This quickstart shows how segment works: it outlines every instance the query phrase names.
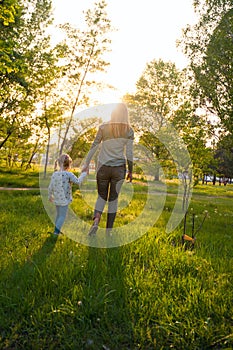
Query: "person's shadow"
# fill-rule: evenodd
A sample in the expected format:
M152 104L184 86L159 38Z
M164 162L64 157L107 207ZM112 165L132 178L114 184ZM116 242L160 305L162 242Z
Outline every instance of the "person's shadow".
M129 349L133 348L134 344L132 325L132 315L130 315L130 307L128 304L128 300L131 289L125 285L127 278L123 258L124 256L122 247L112 248L97 248L89 247L86 272L89 279L86 283L83 292L84 303L88 305L89 328L85 334L87 346L90 340L96 348L101 349L102 347L108 349Z
M7 274L5 277L12 282L17 282L16 286L24 288L24 283L37 271L44 265L45 265L48 258L49 258L53 251L57 241L58 235L49 235L44 242L41 248L31 255L28 252L26 261L22 265L15 257L13 263L8 270L6 269ZM24 276L28 273L28 279L19 279L19 276ZM24 246L27 251L28 249L28 243L25 239ZM3 279L5 274L3 270L1 274ZM9 255L11 255L12 251L8 251Z
M24 322L24 317L28 317L29 310L33 310L35 303L36 306L38 291L34 291L40 282L43 286L43 267L52 253L56 244L58 236L50 235L46 239L40 249L30 256L29 251L26 260L23 264L19 261L17 261L17 257L13 256L13 252L9 251L8 254L14 260L6 266L6 268L1 270L1 285L2 289L0 297L0 341L6 344L9 343L9 346L3 345L3 349L16 349L21 346L21 339L18 340L19 333L23 331L20 329L19 324ZM20 335L24 336L25 342L27 337L27 331ZM28 249L28 244L25 239L24 246L27 251ZM39 279L40 281L36 283L34 282Z
M22 344L28 349L32 341L32 333L39 337L38 332L43 331L46 338L50 335L50 341L56 342L57 349L62 348L61 339L67 337L69 327L64 323L61 330L52 325L45 331L45 322L49 324L52 319L60 316L56 313L47 320L44 306L48 308L48 312L52 312L51 301L56 306L56 300L46 296L52 294L63 297L58 301L58 305L66 297L71 300L72 291L77 287L81 291L73 302L75 317L70 319L72 323L71 327L76 328L75 321L76 316L80 319L85 319L85 332L79 333L79 344L82 344L82 349L111 349L116 350L120 348L131 349L134 345L132 325L132 316L130 312L129 298L131 292L126 282L127 278L125 269L123 249L119 247L115 248L99 248L85 247L84 252L84 263L83 268L79 265L83 258L79 258L78 249L73 252L78 265L72 265L72 259L64 271L55 265L50 272L51 262L50 257L54 250L58 237L52 235L46 238L40 249L32 255L28 254L27 260L23 264L15 259L1 272L1 283L3 287L0 299L0 333L1 337L0 344L4 344L3 348L8 350L22 348ZM52 279L56 280L56 276L48 278L57 272L59 276L59 283L55 285ZM63 316L54 322L66 322ZM67 241L67 248L71 244L73 250L75 245ZM43 309L40 315L40 304ZM54 261L61 261L55 257ZM79 274L81 268L84 273ZM40 329L40 322L44 323ZM68 277L69 282L65 284Z

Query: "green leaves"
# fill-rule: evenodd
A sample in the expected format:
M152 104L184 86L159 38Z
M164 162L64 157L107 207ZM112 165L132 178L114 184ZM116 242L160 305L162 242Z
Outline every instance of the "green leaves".
M15 22L15 18L17 14L17 10L19 9L19 5L17 0L6 0L1 4L0 11L0 23L4 26L9 26L10 24Z
M219 174L228 178L233 178L233 136L230 134L229 134L222 136L222 137L219 141L216 147L215 154L215 156L218 161L218 167L216 167Z
M67 99L69 99L70 109L70 115L66 127L63 141L61 146L60 153L62 152L73 118L75 110L79 105L88 104L91 86L99 84L96 80L96 73L104 72L109 63L105 58L104 55L109 49L110 41L109 34L112 30L106 11L106 1L101 1L94 4L93 8L87 10L85 14L85 28L82 30L77 29L68 24L62 25L61 28L65 33L65 39L62 44L67 48L65 55L66 67L64 67L65 71L65 75L64 90L67 91Z
M178 102L178 98L179 92L181 88L181 74L176 68L175 64L170 62L165 62L161 60L153 60L147 64L145 69L142 75L139 79L136 85L137 86L137 90L135 98L140 103L144 105L146 104L148 108L150 108L155 112L161 114L165 119L169 118L174 107Z
M196 83L196 88L192 90L197 95L198 93L200 100L200 106L209 110L220 118L222 124L228 131L233 132L233 115L232 110L233 92L232 88L233 74L233 16L232 1L226 0L212 0L210 1L195 1L194 4L199 15L199 22L192 27L188 27L184 30L183 41L184 51L190 61L190 66L194 74Z

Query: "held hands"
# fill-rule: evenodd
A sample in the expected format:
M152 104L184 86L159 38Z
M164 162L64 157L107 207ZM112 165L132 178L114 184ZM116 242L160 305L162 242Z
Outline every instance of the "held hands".
M81 184L86 176L87 176L87 172L82 170L82 171L79 177L79 183Z
M132 182L132 173L130 172L128 172L126 179L127 180L129 180L129 182Z
M82 173L85 172L86 172L88 176L89 174L89 165L84 164L81 171Z

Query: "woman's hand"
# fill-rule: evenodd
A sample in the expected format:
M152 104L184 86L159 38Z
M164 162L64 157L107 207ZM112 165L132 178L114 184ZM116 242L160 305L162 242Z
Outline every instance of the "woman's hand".
M128 172L126 179L127 180L129 180L129 182L132 182L132 173L130 172Z

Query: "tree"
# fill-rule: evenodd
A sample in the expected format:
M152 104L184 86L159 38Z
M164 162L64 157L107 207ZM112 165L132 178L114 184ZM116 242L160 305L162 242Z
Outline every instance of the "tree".
M11 75L11 78L17 81L20 73L19 69L22 63L21 57L17 53L16 49L20 46L17 45L17 33L14 29L21 25L22 7L18 0L9 0L2 3L0 9L0 32L1 36L0 45L0 53L1 51L0 60L0 80L3 84L3 74L5 74L5 77Z
M160 59L158 60L153 60L147 64L145 69L142 75L136 84L136 88L137 88L134 100L139 105L146 107L152 111L155 117L153 121L156 122L158 129L162 126L164 120L168 120L171 116L175 108L179 105L180 101L180 96L182 85L182 81L181 74L176 67L174 63L170 62L165 62Z
M35 100L39 105L40 115L37 111L35 122L46 135L47 137L47 142L44 172L44 178L46 175L51 135L51 129L57 127L62 121L65 108L65 102L63 98L59 96L57 91L59 82L63 72L63 68L59 66L60 50L60 46L50 49L48 40L44 39L44 46L42 52L37 53L38 58L37 60L37 64L33 72L34 76L32 83L34 89L37 93Z
M233 132L233 112L232 108L233 98L233 91L232 87L233 75L233 8L223 16L223 17L215 29L211 37L206 50L206 54L202 65L201 70L197 76L197 79L204 94L209 100L210 105L221 120L224 127L231 132Z
M0 135L1 139L0 148L4 146L11 137L20 136L21 132L24 136L27 130L29 138L32 133L31 129L35 121L34 112L36 108L35 102L37 97L36 85L35 83L38 66L38 59L41 60L41 55L37 54L44 51L45 43L49 40L45 33L45 29L52 22L51 11L51 0L37 0L17 1L9 0L4 2L5 7L7 7L12 16L8 22L2 19L0 23L0 31L1 39L0 44L2 51L0 58L0 112L2 120ZM0 18L4 17L1 14Z
M232 1L228 0L197 1L193 2L196 10L199 14L199 22L192 27L187 25L183 33L183 41L180 43L183 47L184 52L188 57L190 61L190 66L196 80L196 84L192 91L195 96L199 96L200 106L209 110L220 118L223 127L232 133L233 131L233 113L232 109L233 95L232 85L233 75L233 16Z
M215 157L218 161L218 164L217 171L219 175L220 176L231 179L233 178L233 138L231 134L227 134L227 135L222 136L217 145L215 153Z
M71 126L76 108L83 103L87 105L88 99L88 89L93 84L98 84L90 78L98 72L104 72L106 68L109 64L104 57L104 53L109 50L109 45L111 41L108 37L108 35L111 30L110 20L107 18L106 7L107 3L103 0L95 4L94 8L86 11L85 18L86 29L82 31L71 27L68 23L60 27L66 32L66 38L63 44L66 49L67 56L66 61L65 87L69 99L70 113L65 129L63 140L60 149L60 153L62 153L66 140L69 131Z
M94 127L84 132L79 136L77 137L72 145L70 152L70 155L71 157L74 161L76 166L78 166L81 164L81 160L84 159L87 154L89 150L93 140L96 134L97 129Z
M167 162L168 156L167 147L158 140L158 135L161 134L165 135L164 129L168 124L172 122L172 118L175 112L183 102L183 74L176 67L174 63L169 62L165 62L161 60L153 60L147 64L145 69L142 75L139 79L136 85L136 91L135 95L126 95L124 98L125 102L129 104L131 119L134 128L140 136L140 142L150 150L152 155L162 162ZM155 166L155 180L159 180L159 168Z
M214 166L215 163L214 158L214 151L210 141L215 135L215 126L209 121L208 117L203 110L202 114L195 109L196 103L190 99L190 100L185 102L174 114L172 120L173 124L187 147L192 161L194 182L194 185L198 183L200 178L207 174L211 173L211 166Z
M189 93L190 85L194 82L190 80L187 70L178 71L173 63L166 64L160 60L158 61L152 61L147 67L143 75L137 84L136 94L132 96L129 95L125 96L125 101L129 103L131 119L134 127L137 131L140 137L140 141L160 163L170 176L176 175L178 168L181 173L186 173L190 168L192 160L192 173L194 178L196 184L200 177L207 168L207 165L213 161L213 153L211 149L206 146L207 142L214 134L214 127L210 122L206 114L198 114L196 107L196 102ZM158 167L155 166L155 179L159 179ZM172 124L176 131L176 137L169 125ZM185 146L187 147L190 157L187 157L187 150L185 152Z
M14 129L18 129L21 123L19 122L17 117L19 111L25 107L25 102L22 96L25 97L25 81L23 77L24 65L22 56L19 53L20 48L17 39L17 28L21 26L22 8L17 0L11 0L13 1L4 2L0 8L0 48L1 52L0 59L0 110L1 120L0 139L1 137L0 146L1 149L13 133ZM21 94L21 106L18 98Z

